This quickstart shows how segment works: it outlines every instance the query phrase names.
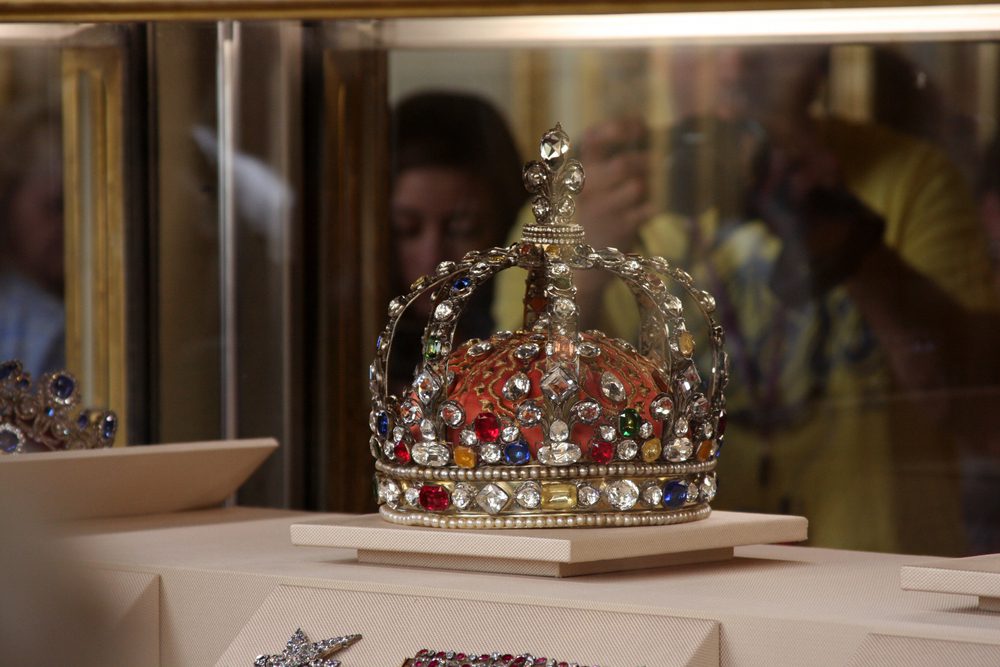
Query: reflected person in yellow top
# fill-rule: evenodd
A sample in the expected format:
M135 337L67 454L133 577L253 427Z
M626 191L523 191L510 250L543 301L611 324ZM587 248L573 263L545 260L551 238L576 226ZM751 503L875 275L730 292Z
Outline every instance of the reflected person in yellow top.
M577 206L590 243L663 256L692 272L698 285L716 295L719 319L726 328L732 380L727 395L729 427L720 463L718 509L802 514L810 520L810 544L864 550L952 554L963 553L957 450L961 429L951 390L969 383L968 371L984 364L989 333L975 329L978 314L994 307L982 237L967 188L957 170L933 147L879 126L812 118L806 111L815 82L802 83L803 67L784 50L731 51L735 78L727 117L684 124L672 134L673 213L655 215L649 210L647 157L642 150L621 151L620 146L642 146L644 129L636 122L606 123L586 133L580 155L589 178ZM578 284L587 324L629 339L637 328L637 315L626 287L585 273ZM709 143L707 169L715 174L719 192L713 206L684 205L699 182L690 174L707 163L684 158L685 143L692 139L703 157ZM494 317L505 328L519 327L521 277L510 271L501 275Z

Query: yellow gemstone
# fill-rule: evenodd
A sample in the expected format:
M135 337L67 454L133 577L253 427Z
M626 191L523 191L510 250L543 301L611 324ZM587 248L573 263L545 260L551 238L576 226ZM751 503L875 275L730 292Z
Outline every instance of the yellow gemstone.
M476 465L476 452L471 448L463 446L456 446L453 451L454 460L457 466L464 468L474 468Z
M647 463L651 463L659 459L662 452L662 445L660 440L656 438L653 438L643 443L641 450L642 460Z
M684 331L679 333L678 338L678 349L684 357L691 357L694 351L695 343L693 335L690 332Z
M560 510L572 509L577 505L577 490L575 485L564 483L543 483L541 491L541 505L543 509Z

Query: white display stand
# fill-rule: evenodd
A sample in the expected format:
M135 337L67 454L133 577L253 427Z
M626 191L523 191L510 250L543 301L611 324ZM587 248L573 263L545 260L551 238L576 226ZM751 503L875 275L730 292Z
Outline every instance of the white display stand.
M556 577L566 577L731 559L736 545L800 542L807 538L807 520L802 517L714 511L707 519L678 525L602 528L496 530L448 530L391 524L374 514L310 523L292 524L290 533L293 545L356 549L358 562L400 566Z
M946 559L929 564L917 565L906 565L901 568L901 585L904 590L910 590L973 595L978 597L980 610L1000 613L1000 553L966 558Z
M222 505L278 446L274 439L235 440L21 454L0 457L0 489L14 497L20 496L42 505L39 509L47 516L59 519L88 519L176 512Z

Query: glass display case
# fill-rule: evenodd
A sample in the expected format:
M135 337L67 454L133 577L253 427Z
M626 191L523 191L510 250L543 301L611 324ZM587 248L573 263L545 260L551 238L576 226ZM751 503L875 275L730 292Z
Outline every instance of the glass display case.
M135 3L118 6L23 3L9 4L10 21L0 25L0 104L4 113L0 209L13 267L52 303L45 326L65 335L64 363L86 380L85 400L117 409L128 444L274 435L284 447L241 491L241 503L356 512L371 509L367 373L388 300L438 263L477 247L510 244L530 207L519 177L540 133L558 121L578 142L589 180L577 206L592 243L659 254L688 267L714 294L729 337L731 386L719 508L807 515L815 545L866 550L952 555L1000 551L1000 429L992 418L1000 399L1000 18L995 5L735 3L709 10L693 3L634 3L620 9L597 3L295 3ZM41 230L42 221L18 221L17 188L41 168L58 200L57 278L21 267L30 252L14 243L16 228ZM518 326L522 295L503 279L463 322L467 335ZM594 284L587 293L588 321L626 339L635 336L635 313L621 307L616 284ZM51 146L33 147L17 118L37 106ZM38 317L11 304L3 339L41 339L21 325ZM404 383L418 359L403 355L391 370ZM402 327L418 351L420 328Z

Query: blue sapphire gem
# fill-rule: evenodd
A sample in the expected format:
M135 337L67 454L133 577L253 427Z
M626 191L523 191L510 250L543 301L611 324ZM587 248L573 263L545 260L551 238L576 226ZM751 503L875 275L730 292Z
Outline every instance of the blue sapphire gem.
M5 429L5 430L0 431L0 448L4 453L11 454L16 452L20 441L16 433L10 430Z
M377 351L381 350L383 338L382 334L377 335L376 344L376 351Z
M107 413L103 418L101 424L101 435L104 440L109 441L114 438L117 428L117 421L116 416L112 413Z
M720 457L724 442L724 437L720 435L717 439L717 448L715 454L715 458L717 459Z
M78 415L77 420L77 426L82 429L87 427L89 424L89 410L84 410Z
M377 417L376 422L377 431L382 438L386 437L389 430L389 418L387 412L380 412Z
M55 397L61 400L68 400L71 396L75 388L75 384L72 378L64 374L59 374L54 377L50 385L50 390Z
M670 509L682 508L687 499L687 484L677 480L668 482L664 485L662 503L665 508Z
M48 417L54 417L55 413L55 409L51 407L47 407L45 411L45 415Z
M471 284L471 280L467 276L463 276L454 281L451 290L454 294L455 293L461 292L468 288Z
M5 380L15 373L18 367L18 363L12 360L3 363L0 367L0 381Z
M507 464L514 465L521 465L526 463L530 460L531 454L528 444L523 440L519 440L507 445L504 450L504 459Z

